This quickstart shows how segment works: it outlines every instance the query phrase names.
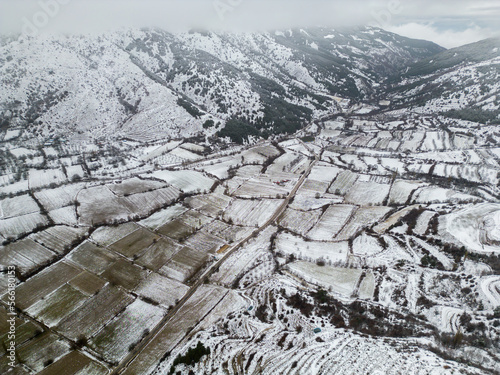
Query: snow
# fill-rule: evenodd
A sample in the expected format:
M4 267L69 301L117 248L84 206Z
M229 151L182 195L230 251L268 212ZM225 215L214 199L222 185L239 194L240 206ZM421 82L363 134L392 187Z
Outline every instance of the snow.
M320 241L325 240L332 240L340 231L343 228L354 212L356 207L349 205L333 205L328 208L319 221L310 231L308 235L311 239Z
M154 172L149 176L165 181L174 186L182 191L186 193L193 193L199 191L203 191L210 190L215 182L214 180L204 176L201 172L187 170L179 171L169 171L165 170L163 171L158 171Z
M38 213L40 210L38 206L34 200L28 195L24 195L12 198L8 198L0 201L0 220L14 217L27 214Z
M181 215L188 210L180 204L175 205L159 211L155 213L149 217L139 222L139 224L147 227L154 230L158 229L159 227Z
M146 279L141 282L135 290L136 293L155 301L163 306L167 308L174 305L189 289L187 286L175 280L169 279L152 272Z
M283 233L278 235L276 245L276 249L284 254L288 255L293 254L298 259L309 259L312 261L320 260L321 259L327 262L338 263L344 264L346 262L349 249L347 242L322 242L306 241L301 238L288 233Z
M62 224L66 225L75 226L79 223L76 214L76 210L75 206L66 206L68 207L63 207L53 210L48 213L50 217L55 224Z
M362 271L357 269L341 268L337 268L326 266L320 266L306 262L296 262L289 265L288 266L291 272L306 280L306 281L321 285L327 289L331 289L335 292L345 297L349 298L353 292L356 285L361 275Z
M500 244L495 240L498 233L498 226L496 221L499 216L500 208L500 204L478 204L452 213L444 217L445 223L445 230L461 243L469 249L480 253L487 252L500 253Z
M22 131L23 130L17 129L8 129L3 139L3 141L8 141L16 138L19 137Z
M495 308L500 306L500 276L496 275L497 276L490 276L482 278L480 283L481 289L484 294L487 298L489 302L491 307Z
M278 208L283 202L283 200L275 199L247 200L239 199L235 199L225 211L223 216L226 220L231 219L236 224L248 226L261 226L267 222L271 218Z

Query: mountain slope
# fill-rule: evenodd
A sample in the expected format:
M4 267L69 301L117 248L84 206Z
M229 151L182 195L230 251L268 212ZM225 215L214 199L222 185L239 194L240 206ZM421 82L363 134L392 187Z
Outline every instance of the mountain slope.
M316 28L257 34L240 34L197 32L173 34L160 30L134 30L98 36L41 37L34 39L5 40L0 48L0 81L3 89L0 95L0 123L3 130L14 127L29 128L31 133L43 138L63 135L94 138L121 137L143 140L194 136L198 134L230 136L240 142L249 135L266 136L277 133L292 132L314 118L338 111L339 97L356 101L366 99L373 95L380 82L403 67L443 50L432 43L407 39L378 29L369 28L338 30ZM228 130L220 132L229 121Z
M392 80L393 87L389 89L389 96L394 102L394 108L416 107L419 111L428 113L445 112L452 116L479 122L500 122L500 103L498 97L500 90L500 39L489 39L446 51L432 57L424 59L408 68L402 76L396 77Z

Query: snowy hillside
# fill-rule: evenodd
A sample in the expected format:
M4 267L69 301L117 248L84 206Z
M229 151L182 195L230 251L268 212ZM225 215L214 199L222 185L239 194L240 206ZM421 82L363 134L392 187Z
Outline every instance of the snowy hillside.
M0 49L0 121L3 131L12 128L28 128L30 133L46 139L58 136L100 139L108 137L124 137L140 140L187 137L202 133L210 136L222 129L228 120L237 119L247 125L242 136L293 132L313 118L338 111L340 98L358 101L372 95L379 82L403 67L443 50L435 44L407 39L378 29L365 28L340 31L329 29L293 30L259 34L222 34L207 32L172 34L159 30L133 30L97 36L45 36L4 41ZM233 136L235 129L243 127L231 122L222 136Z
M429 113L446 112L453 117L473 121L500 123L500 103L499 99L500 89L500 39L488 39L480 42L449 50L432 57L427 58L409 67L403 75L401 81L388 90L396 108L401 108L410 106L418 108L419 112ZM401 77L395 77L397 81Z

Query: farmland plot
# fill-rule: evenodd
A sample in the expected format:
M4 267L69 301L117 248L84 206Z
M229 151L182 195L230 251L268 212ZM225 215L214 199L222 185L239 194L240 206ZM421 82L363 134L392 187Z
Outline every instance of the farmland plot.
M9 244L4 247L0 247L0 266L3 268L12 265L16 266L21 275L25 276L39 267L49 262L56 257L56 254L48 249L42 246L30 239L24 239L13 243Z
M194 249L204 252L209 252L213 253L225 243L223 240L203 230L200 230L187 239L185 242L186 245Z
M186 149L178 147L170 152L169 151L169 155L173 155L185 161L193 161L198 160L202 158L201 156Z
M305 235L317 222L323 213L321 210L308 211L306 212L294 210L295 209L287 209L279 220L279 224L285 228L293 232L301 235Z
M104 226L100 227L91 234L91 239L97 243L102 246L107 246L123 238L130 233L140 228L140 226L134 223L126 223L116 226Z
M5 238L18 238L23 235L30 233L38 227L48 225L48 221L47 217L39 213L34 213L25 215L18 216L7 219L0 220L0 234Z
M331 288L334 292L346 297L350 297L353 293L356 285L363 271L356 269L340 268L325 266L319 266L312 263L299 261L288 265L290 271L307 281L321 286L327 289Z
M181 282L184 282L196 273L205 263L208 257L206 252L201 251L187 247L184 247L174 255L170 261L159 270L160 274Z
M214 163L213 161L209 162L205 162L197 165L196 168L197 170L205 172L220 179L227 179L229 176L229 170L236 167L242 163L242 159L238 157L234 157L229 157L223 158Z
M76 206L67 206L53 210L48 213L49 216L55 224L59 225L63 225L78 226L78 219L76 213Z
M41 375L52 375L56 374L75 375L104 375L108 374L108 369L81 352L77 351L73 351L68 354L56 362L47 367L38 374Z
M448 150L450 147L450 141L448 133L444 132L427 132L424 140L421 146L421 151L427 151Z
M16 353L20 361L33 371L36 373L40 372L45 366L47 359L51 359L56 361L70 351L70 344L67 342L60 339L55 335L50 333L44 333L20 348L17 348Z
M433 164L423 163L414 163L407 164L407 168L409 172L411 172L419 174L429 174L430 171L433 166Z
M346 170L339 173L337 177L330 187L328 191L330 193L338 195L345 196L357 180L359 175Z
M23 195L17 197L4 199L0 201L0 220L8 219L13 217L35 213L39 213L40 209L34 200L28 195Z
M163 309L146 303L138 299L126 308L126 310L115 318L108 324L96 335L89 341L90 345L95 351L99 353L107 360L113 362L122 360L133 345L140 342L145 332L149 332L152 329L159 323L165 312Z
M301 238L288 233L280 233L276 240L276 250L284 254L289 255L293 254L298 259L309 259L313 261L319 260L323 260L334 263L344 263L346 262L349 249L347 242L322 242L306 241Z
M276 228L269 226L255 238L253 238L244 244L235 255L231 256L225 263L223 263L217 272L213 274L211 279L218 283L228 286L232 285L236 278L244 274L254 264L257 259L265 254L269 251L271 236L276 232Z
M400 180L396 180L393 185L390 192L389 199L389 204L404 205L408 200L408 199L413 192L419 188L427 185L427 184L417 181Z
M356 208L355 206L347 205L332 205L327 209L318 222L309 232L307 236L313 240L324 241L332 240L342 229L353 214Z
M91 297L104 287L107 282L92 273L84 271L69 281L68 280L68 284L85 295Z
M230 196L234 194L239 187L243 185L244 182L248 180L248 178L234 177L230 179L225 181L224 181L223 185L227 190L226 194Z
M21 309L24 310L28 308L35 303L39 301L49 294L56 290L67 282L71 280L83 271L74 266L64 262L58 262L45 269L25 282L19 285L16 289L16 306ZM5 296L3 298L5 301Z
M429 223L430 221L437 213L433 211L426 210L421 214L417 220L417 222L414 229L413 230L414 233L418 235L423 235L427 232Z
M444 216L443 220L444 224L440 228L440 232L448 233L458 241L469 249L478 252L489 252L500 253L500 232L498 228L500 227L500 205L496 204L477 204Z
M54 226L43 231L29 236L33 240L50 249L59 254L63 253L70 248L72 244L86 236L88 232L86 228L75 228L67 226Z
M282 144L279 146L286 148L291 151L295 153L299 153L308 157L312 156L310 151L303 145L299 143L299 144L292 145L292 144L285 146Z
M143 279L147 277L148 271L144 270L140 267L123 259L119 259L119 260L107 268L101 275L101 276L109 281L113 285L118 285L131 292Z
M14 180L12 180L9 185L0 185L3 193L6 194L11 194L9 193L18 194L25 192L28 192L29 188L29 184L27 180L22 180L18 182L11 182ZM6 176L0 176L0 180L4 177Z
M37 198L47 211L50 211L64 207L72 205L76 202L76 198L80 190L84 189L85 183L78 184L64 185L60 187L53 189L46 189L34 193L35 197Z
M345 202L364 206L369 205L379 205L383 204L388 195L392 185L386 184L381 184L374 182L370 181L366 182L362 182L358 180L351 188L348 192L345 198Z
M461 203L476 202L480 200L479 198L452 190L438 187L425 187L417 190L413 196L412 203L427 203L425 204L434 203Z
M398 159L394 158L381 158L381 165L388 170L392 172L396 172L402 175L405 171L405 163Z
M204 231L222 239L230 243L236 242L248 236L255 229L253 228L230 225L218 220L215 220L203 228L203 232Z
M75 310L72 314L62 320L58 325L57 330L74 341L80 337L88 338L97 332L135 299L127 294L115 287L108 284L95 295L89 299L82 305Z
M173 141L168 143L161 146L153 146L144 150L144 154L139 158L142 160L147 161L153 159L162 155L174 149L180 145L182 143L179 141Z
M324 182L331 183L337 176L341 170L336 167L328 165L323 165L319 164L321 165L316 165L312 168L310 173L308 179Z
M232 195L243 198L275 198L288 195L291 190L292 190L293 186L291 183L285 184L281 186L271 181L267 178L253 178L244 182Z
M120 183L107 185L108 188L118 196L127 196L139 193L142 193L159 189L164 188L168 185L165 183L153 180L141 179L134 177L135 178L128 179Z
M405 207L398 211L394 213L388 218L383 222L377 225L373 228L374 231L379 234L384 233L394 226L399 220L413 210L419 208L418 204L417 205L409 206Z
M82 167L81 165L73 165L75 166L70 166L66 167L66 172L69 179L72 180L77 176L80 178L82 178L85 176L85 172Z
M213 326L218 321L223 317L226 317L229 313L237 311L242 309L247 305L247 301L234 291L230 289L227 293L201 321L196 325L195 330L204 330L209 328Z
M343 198L331 195L332 194L325 194L325 197L317 198L311 194L307 191L300 191L303 189L299 189L298 193L289 207L296 210L305 211L316 210L328 205L337 204L343 202Z
M221 194L213 193L214 194L202 195L187 198L185 201L189 206L198 211L202 213L211 217L215 217L219 215L220 212L226 209L230 202L231 198L225 195Z
M54 184L58 185L67 182L67 178L61 169L31 169L29 172L29 177L28 177L31 190L47 186Z
M83 268L98 275L99 275L103 272L116 261L119 259L119 256L108 250L100 247L88 241L86 241L75 249L68 255L68 259L74 262Z
M359 298L364 299L369 299L373 298L375 290L375 278L372 272L367 272L360 285L358 295L359 293Z
M16 330L16 348L24 344L38 335L42 332L42 327L39 325L23 318L15 317L15 321L14 323ZM7 311L5 307L2 306L0 309L0 319L4 320L0 326L0 364L2 359L2 357L7 353L6 349L10 346L10 340L8 336L10 329L10 325L8 321L12 316L7 315Z
M353 217L337 236L337 240L347 240L351 238L358 232L362 229L370 226L378 222L391 211L391 208L385 207L360 207L356 212Z
M367 170L367 166L363 161L358 155L347 154L341 156L341 160L351 168L355 170L364 172Z
M320 196L323 196L328 188L330 186L328 182L317 181L309 178L303 183L298 192L299 195L307 195L316 197L317 194L320 194Z
M254 163L256 162L260 164L264 163L268 158L277 156L281 153L273 146L271 145L262 146L254 147L248 150L243 152L242 155L244 157L245 163Z
M80 203L78 210L80 217L80 223L83 225L91 225L101 223L101 224L118 219L126 219L134 214L124 205L123 205L121 200L106 187L102 186L82 190L78 196L78 200Z
M119 240L110 245L109 244L109 248L121 254L130 259L138 257L143 251L160 238L159 236L143 228L140 228L135 231L131 233Z
M236 175L237 177L246 178L250 178L259 176L261 172L262 168L262 166L258 165L247 165L242 167L237 170Z
M353 242L353 254L361 256L373 256L384 251L384 249L379 242L377 238L370 236L363 232L360 236L356 237Z
M198 230L207 224L213 221L214 220L210 217L206 216L205 215L194 210L189 210L180 216L178 220L179 220L191 227L195 229L193 230Z
M272 165L267 168L267 174L274 175L281 172L299 174L306 169L309 163L308 159L304 156L300 154L290 153L285 153L274 161Z
M82 293L68 284L66 284L36 303L31 306L26 311L29 315L42 322L49 327L54 327L63 319L73 312L87 300L88 296Z
M168 187L149 192L139 193L122 198L121 203L136 215L144 216L164 206L171 204L180 196L180 191L173 187Z
M182 219L176 219L158 228L157 232L161 234L169 237L178 241L183 240L195 232L195 228L192 227L184 223Z
M199 191L207 191L211 189L215 182L214 180L204 176L202 173L195 171L188 170L176 171L171 171L166 170L162 171L157 171L152 173L151 176L158 179L163 180L177 188L185 193L193 193Z
M151 245L135 262L137 264L147 268L153 271L157 271L171 259L182 247L180 244L178 244L172 240L164 238L160 238L160 239Z
M157 229L168 222L178 217L188 210L181 204L177 204L164 209L157 212L145 219L138 223L152 230L156 230Z
M183 297L185 293L189 292L189 287L175 280L167 278L156 273L152 273L138 285L135 291L138 295L145 297L167 308L176 304L176 301Z
M195 153L200 154L206 151L205 147L196 144L190 143L186 142L188 143L182 143L184 144L180 145L180 148L191 151Z
M235 199L224 213L224 217L226 221L230 221L236 224L246 226L261 226L268 221L283 202L283 200L273 200L269 199L255 200L251 200Z

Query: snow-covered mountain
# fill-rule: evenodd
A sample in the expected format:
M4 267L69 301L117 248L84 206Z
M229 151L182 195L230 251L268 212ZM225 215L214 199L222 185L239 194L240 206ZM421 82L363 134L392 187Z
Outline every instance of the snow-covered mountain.
M484 123L491 122L500 122L500 103L499 99L500 89L500 39L488 39L479 42L448 50L434 56L426 58L409 67L403 75L394 77L393 83L398 81L389 91L396 107L404 108L410 106L416 107L419 111L427 113L447 112L451 116Z
M266 136L270 134L294 131L310 119L337 111L342 98L356 101L370 99L382 81L409 65L444 50L433 43L408 39L379 29L369 28L342 30L316 28L262 33L234 34L197 31L175 34L153 29L133 30L96 36L41 36L37 38L2 39L0 46L0 112L2 129L29 127L31 133L47 139L55 136L103 138L111 136L143 140L194 136L201 133L212 135L226 126L220 135L239 140L251 134Z

